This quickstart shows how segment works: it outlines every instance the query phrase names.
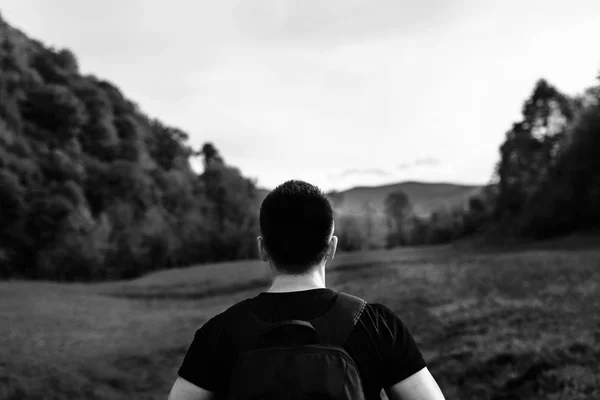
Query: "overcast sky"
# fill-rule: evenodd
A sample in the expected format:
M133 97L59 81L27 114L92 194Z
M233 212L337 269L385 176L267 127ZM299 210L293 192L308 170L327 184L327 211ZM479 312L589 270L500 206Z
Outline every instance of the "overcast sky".
M71 0L0 0L0 11L8 22L49 46L70 48L78 57L82 71L112 81L146 113L189 133L191 143L198 148L206 141L213 142L227 162L240 168L244 174L257 179L260 186L270 188L290 178L305 179L327 190L411 180L483 184L491 178L504 133L519 116L521 105L541 76L572 95L593 84L600 66L600 0L566 0L411 0L115 0L93 1Z

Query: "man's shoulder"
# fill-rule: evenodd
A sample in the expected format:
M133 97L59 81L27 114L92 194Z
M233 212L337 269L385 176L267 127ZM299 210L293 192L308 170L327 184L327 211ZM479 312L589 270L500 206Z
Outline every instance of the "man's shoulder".
M253 298L247 298L237 302L229 306L222 311L214 315L205 322L205 325L211 325L215 327L222 328L238 317L240 313L248 309L248 305Z
M366 310L368 310L372 313L382 316L392 315L396 315L397 314L393 311L387 306L381 303L375 303L367 302L366 306Z
M382 325L399 324L404 324L399 314L394 311L387 306L383 304L379 303L370 303L368 301L361 316L363 323L377 327Z

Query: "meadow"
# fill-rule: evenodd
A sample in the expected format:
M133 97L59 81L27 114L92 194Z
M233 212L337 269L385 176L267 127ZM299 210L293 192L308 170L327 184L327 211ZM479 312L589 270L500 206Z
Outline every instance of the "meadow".
M368 301L383 303L399 314L411 330L422 349L431 371L448 399L506 400L511 399L600 399L600 246L570 246L561 241L551 244L487 250L442 246L339 254L327 274L327 286L361 296ZM0 399L165 399L187 348L195 332L207 319L241 299L254 295L268 287L265 264L253 260L161 271L134 280L92 284L9 281L0 283Z

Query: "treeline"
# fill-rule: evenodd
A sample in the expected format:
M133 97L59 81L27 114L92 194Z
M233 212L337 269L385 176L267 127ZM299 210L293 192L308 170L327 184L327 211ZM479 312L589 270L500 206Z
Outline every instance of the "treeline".
M146 116L111 83L92 76L80 74L76 57L69 51L48 48L12 28L0 16L0 277L64 280L91 280L131 278L156 269L254 256L254 240L257 230L256 182L243 177L240 171L226 164L215 147L208 142L200 149L190 148L187 133ZM190 157L203 157L205 169L202 174L195 173L190 166Z
M462 206L439 210L426 217L415 215L407 195L401 191L389 194L385 202L385 218L388 229L385 241L373 244L368 234L372 216L367 209L362 216L339 216L340 247L345 250L357 250L366 248L445 243L477 234L495 240L527 238L542 239L600 227L600 84L589 88L581 94L573 97L565 95L542 78L535 85L531 94L522 107L522 118L511 126L500 149L500 157L493 180L478 195L471 198Z
M534 238L545 238L600 226L600 85L590 87L580 95L570 98L545 81L540 79L532 94L523 107L522 120L515 123L506 135L506 139L501 148L501 159L498 165L496 184L498 188L494 217L503 229L516 234Z
M474 196L463 204L437 210L428 215L418 215L415 211L415 205L411 203L407 195L401 190L392 193L387 196L383 212L374 212L369 210L369 204L365 204L365 212L358 215L338 214L337 219L336 231L339 239L339 249L346 251L352 251L410 246L441 244L450 242L473 235L482 233L490 223L493 210L493 201L495 194L495 186L488 186L483 188L478 196Z

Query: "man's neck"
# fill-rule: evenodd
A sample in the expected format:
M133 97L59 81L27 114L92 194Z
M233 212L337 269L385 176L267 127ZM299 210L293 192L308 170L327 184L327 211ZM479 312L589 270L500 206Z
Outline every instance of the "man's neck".
M274 278L271 286L268 291L273 293L290 292L309 290L313 289L326 288L325 283L324 274L320 272L320 268L318 268L307 274L299 275L288 275L282 274L278 275Z

